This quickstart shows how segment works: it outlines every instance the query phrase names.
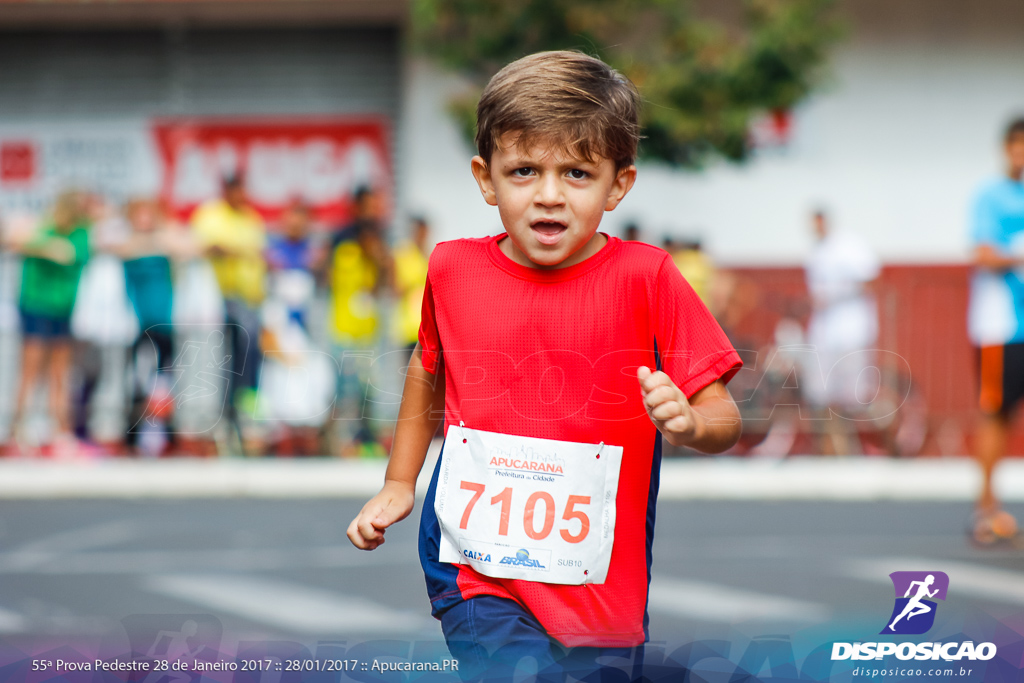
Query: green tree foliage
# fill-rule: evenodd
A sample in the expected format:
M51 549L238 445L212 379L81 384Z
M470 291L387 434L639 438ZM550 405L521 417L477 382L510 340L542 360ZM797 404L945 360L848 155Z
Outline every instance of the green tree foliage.
M447 66L467 74L481 87L502 65L538 50L575 49L600 57L636 82L644 99L642 156L684 166L697 166L716 154L740 162L750 153L749 132L752 119L769 112L789 111L823 80L828 50L840 37L841 29L832 11L833 0L734 0L733 7L743 2L738 21L725 23L696 17L692 4L684 0L413 0L413 34L415 45ZM452 110L471 136L477 94L452 103Z

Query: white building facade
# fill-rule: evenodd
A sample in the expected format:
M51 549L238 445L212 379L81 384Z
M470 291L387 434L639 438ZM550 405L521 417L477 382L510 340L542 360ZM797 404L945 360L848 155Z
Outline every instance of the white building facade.
M837 227L859 232L887 262L954 262L966 259L968 213L973 190L986 178L1000 172L1002 128L1013 115L1024 115L1024 5L1005 1L907 0L892 4L873 0L848 0L839 4L848 32L834 54L829 82L793 113L792 136L785 147L765 150L744 166L718 162L701 172L683 172L643 163L635 189L605 222L609 233L620 234L626 222L638 223L646 240L658 243L665 234L702 238L708 251L722 264L799 264L811 246L810 212L819 207L829 211ZM446 94L460 90L459 81L417 61L410 67L404 118L406 201L409 208L432 217L442 238L490 233L500 229L496 212L483 203L468 171L471 153L443 112Z
M500 231L496 210L484 204L469 172L470 148L444 110L449 97L464 87L458 78L402 50L409 10L405 0L213 0L86 3L58 1L47 3L11 2L0 13L0 211L41 208L63 184L85 184L118 197L162 191L166 167L152 135L155 120L230 120L369 117L381 122L390 159L353 160L355 171L336 182L345 191L384 176L394 183L396 234L404 234L404 216L420 214L432 221L436 240ZM699 173L643 163L635 190L605 222L607 231L619 235L626 222L638 223L646 240L658 243L664 235L698 238L722 264L798 264L810 247L809 213L818 206L828 210L837 226L861 233L887 262L953 262L965 259L967 218L971 195L979 182L1000 171L1000 130L1014 114L1024 113L1024 6L1011 0L901 0L846 0L839 5L849 30L833 57L829 82L793 113L791 137L783 147L762 150L746 165L715 162ZM34 156L26 151L26 139L36 146Z

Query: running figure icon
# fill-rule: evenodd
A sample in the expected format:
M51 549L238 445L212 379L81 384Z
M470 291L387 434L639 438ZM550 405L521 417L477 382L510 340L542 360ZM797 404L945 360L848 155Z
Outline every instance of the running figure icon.
M938 587L934 591L929 591L929 587L935 582L935 578L933 574L928 574L926 578L922 581L912 581L903 597L909 599L904 608L896 618L889 624L888 629L895 632L895 626L898 621L905 617L908 621L913 617L932 611L932 607L922 602L922 599L926 597L930 598L935 596L939 591ZM915 589L916 585L917 590L914 596L910 597L910 593Z
M949 587L949 577L945 572L934 570L930 571L898 571L890 573L894 594L894 603L886 623L880 634L885 635L898 634L905 635L924 634L932 628L938 611L938 601L945 601Z

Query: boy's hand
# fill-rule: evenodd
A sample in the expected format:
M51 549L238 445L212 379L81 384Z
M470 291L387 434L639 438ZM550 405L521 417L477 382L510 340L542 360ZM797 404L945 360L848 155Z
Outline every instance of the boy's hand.
M687 398L666 373L660 371L652 372L648 367L640 366L637 373L645 407L650 418L658 429L673 446L687 445L699 439L699 432L702 422L699 416L693 411Z
M365 550L373 550L384 543L384 532L386 528L408 516L414 507L415 497L415 487L398 481L390 480L385 482L383 489L367 503L350 525L347 531L347 536L356 547Z

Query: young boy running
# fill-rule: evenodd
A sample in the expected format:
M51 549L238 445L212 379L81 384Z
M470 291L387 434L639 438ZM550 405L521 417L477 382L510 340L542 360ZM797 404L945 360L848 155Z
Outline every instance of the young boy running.
M642 243L627 243L597 231L604 212L614 210L635 183L639 96L633 84L601 61L572 51L531 54L507 66L492 78L478 105L477 155L471 167L485 201L498 208L506 235L439 243L430 259L418 345L410 362L394 445L383 490L366 504L347 531L356 547L373 550L385 541L385 528L411 514L415 484L430 441L443 416L446 440L423 507L419 547L432 607L464 677L510 678L518 663L532 657L543 676L561 680L567 672L597 668L598 656L638 661L636 648L647 640L647 601L662 439L711 453L728 449L740 436L739 414L725 386L741 363L729 341L664 251Z

